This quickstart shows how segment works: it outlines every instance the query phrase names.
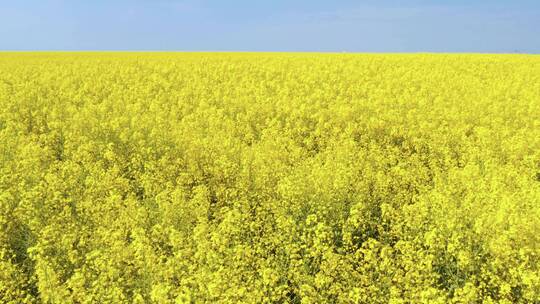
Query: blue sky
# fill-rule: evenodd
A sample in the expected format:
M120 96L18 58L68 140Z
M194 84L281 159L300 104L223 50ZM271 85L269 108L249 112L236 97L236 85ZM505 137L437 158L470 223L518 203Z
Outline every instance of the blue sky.
M327 52L431 52L540 53L540 0L460 0L446 1L411 0L407 1L387 0L350 1L314 0L309 1L279 0L267 1L201 0L31 0L0 1L0 50L160 50L183 51L304 51Z

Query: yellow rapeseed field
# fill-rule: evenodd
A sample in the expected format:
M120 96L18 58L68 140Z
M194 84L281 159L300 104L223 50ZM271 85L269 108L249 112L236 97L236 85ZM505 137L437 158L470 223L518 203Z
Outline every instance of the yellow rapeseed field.
M540 303L540 55L512 55L248 53L0 53L0 303Z

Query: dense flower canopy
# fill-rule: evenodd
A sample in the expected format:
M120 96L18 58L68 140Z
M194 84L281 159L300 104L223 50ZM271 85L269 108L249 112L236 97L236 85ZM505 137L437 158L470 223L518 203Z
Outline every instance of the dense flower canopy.
M280 53L1 53L0 58L0 303L271 303L540 303L540 56L517 55L377 55Z

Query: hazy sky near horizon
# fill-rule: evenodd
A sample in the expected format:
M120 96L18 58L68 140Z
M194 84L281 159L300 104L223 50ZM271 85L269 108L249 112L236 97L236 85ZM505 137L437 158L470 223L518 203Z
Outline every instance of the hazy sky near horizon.
M25 0L12 1L0 0L0 50L144 50L177 51L305 51L328 52L443 52L522 53L540 53L540 0L438 0L408 0L329 1L315 0L308 1L278 0L271 1L165 0Z

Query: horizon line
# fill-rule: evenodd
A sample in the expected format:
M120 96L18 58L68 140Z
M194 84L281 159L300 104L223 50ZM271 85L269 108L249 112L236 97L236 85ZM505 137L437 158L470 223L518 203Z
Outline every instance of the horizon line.
M255 51L233 50L136 50L118 50L114 49L106 50L94 50L90 49L86 50L82 49L78 50L57 50L54 49L50 50L0 50L0 53L275 53L279 54L284 53L294 53L333 54L457 54L468 54L491 55L540 55L540 52L537 53L533 52L522 52L518 51L512 52L469 52L465 51L461 52L455 51L407 51L403 52L395 51L377 51L373 52L367 51L366 52L360 51Z

